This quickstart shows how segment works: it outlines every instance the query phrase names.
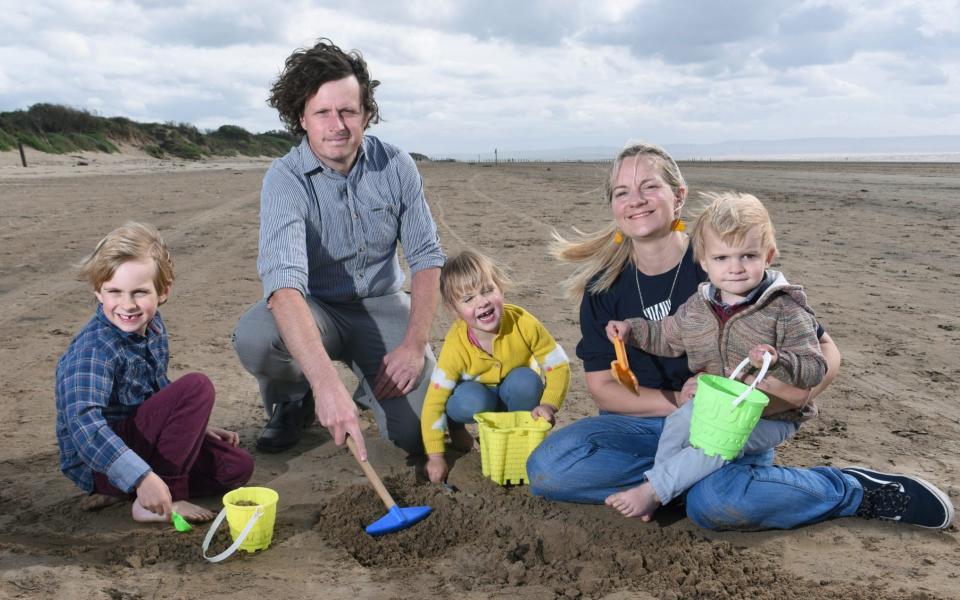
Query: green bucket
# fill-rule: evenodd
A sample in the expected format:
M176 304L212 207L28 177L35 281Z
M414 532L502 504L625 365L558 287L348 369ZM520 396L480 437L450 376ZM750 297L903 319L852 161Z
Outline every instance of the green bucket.
M719 455L726 460L732 460L737 457L760 419L769 399L765 394L755 389L756 384L761 380L769 366L769 354L765 354L764 366L751 386L733 379L747 363L746 358L729 378L712 375L702 375L698 378L697 389L693 402L693 409L690 430L690 445L701 449L709 456Z

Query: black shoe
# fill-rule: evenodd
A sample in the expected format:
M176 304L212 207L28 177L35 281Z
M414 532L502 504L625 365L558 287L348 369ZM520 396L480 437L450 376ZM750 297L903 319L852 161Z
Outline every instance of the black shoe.
M261 434L256 443L257 449L264 452L273 453L280 452L290 448L298 443L302 435L302 430L313 423L315 415L315 405L312 393L308 393L303 399L274 405L274 412Z
M933 529L945 529L950 526L954 516L954 509L948 496L934 485L916 476L884 473L862 467L848 467L840 470L856 478L863 488L863 498L855 516L866 518L875 518L898 521Z

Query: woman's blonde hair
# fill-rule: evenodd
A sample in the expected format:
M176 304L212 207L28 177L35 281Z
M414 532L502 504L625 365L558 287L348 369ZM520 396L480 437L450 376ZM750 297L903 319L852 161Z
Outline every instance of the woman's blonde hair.
M464 292L477 290L490 283L494 283L501 291L505 291L512 283L506 273L494 263L492 259L477 251L468 249L446 260L440 274L440 290L442 299L449 306L453 308Z
M759 230L761 238L761 249L765 259L770 248L774 250L775 256L777 250L774 227L767 210L759 199L750 194L734 192L701 192L700 195L707 204L697 216L690 234L695 260L702 261L706 256L704 232L710 230L725 243L732 245L740 245L748 232L755 227Z
M550 246L550 253L559 260L577 265L576 269L563 283L567 298L579 301L585 292L595 294L608 290L623 270L630 258L632 248L628 240L617 241L618 228L614 221L600 230L592 233L585 233L574 227L574 231L580 236L578 240L567 240L555 230L551 233L554 239ZM661 170L661 175L677 197L685 193L686 183L676 162L665 150L653 144L637 143L626 146L613 161L609 175L604 184L604 197L608 203L612 201L613 188L623 162L627 159L640 156L652 158Z
M79 277L89 282L95 290L99 291L102 285L113 277L117 269L123 264L130 261L152 260L156 266L153 283L158 294L168 293L174 279L172 259L165 243L159 233L152 225L134 222L130 222L112 231L100 240L92 253L83 259L79 266Z

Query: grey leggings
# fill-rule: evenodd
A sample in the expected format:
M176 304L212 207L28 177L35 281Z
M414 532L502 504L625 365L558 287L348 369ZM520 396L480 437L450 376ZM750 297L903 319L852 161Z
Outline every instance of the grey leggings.
M359 384L354 393L354 400L360 406L371 410L382 436L410 454L423 454L420 428L420 416L424 397L435 362L432 350L427 346L424 367L416 388L405 396L378 401L371 392L383 356L403 341L409 319L410 303L409 295L403 292L342 303L325 302L307 295L307 301L329 356L348 365L359 379ZM281 338L273 316L264 299L250 308L240 319L233 334L234 347L244 368L257 379L265 409L270 414L274 404L300 400L309 390L309 385L299 366L288 352Z

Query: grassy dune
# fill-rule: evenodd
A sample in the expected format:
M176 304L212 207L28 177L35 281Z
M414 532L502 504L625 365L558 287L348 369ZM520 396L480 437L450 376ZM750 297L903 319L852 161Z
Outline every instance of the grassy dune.
M138 123L124 117L102 117L86 111L55 104L37 103L27 109L0 113L0 151L14 149L21 143L42 152L58 154L81 151L118 152L119 144L131 144L158 158L175 157L186 159L197 159L214 156L281 156L297 141L296 137L282 130L253 134L238 126L224 125L215 130L202 132L192 125L184 123Z

